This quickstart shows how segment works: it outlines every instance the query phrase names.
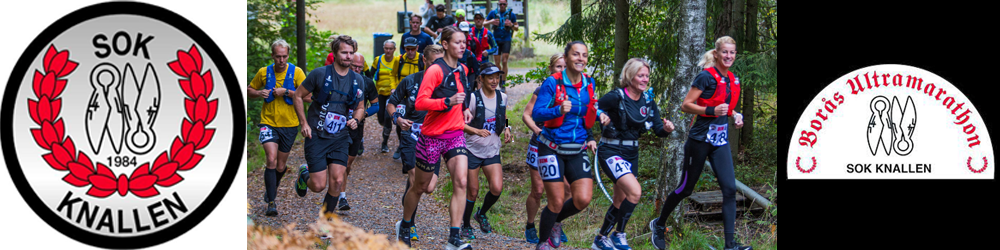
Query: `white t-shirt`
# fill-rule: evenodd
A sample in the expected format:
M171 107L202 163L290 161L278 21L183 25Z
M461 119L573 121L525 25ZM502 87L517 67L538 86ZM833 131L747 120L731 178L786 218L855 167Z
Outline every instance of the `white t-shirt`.
M467 142L467 149L475 156L482 159L491 158L499 154L501 146L501 138L496 134L504 131L504 128L497 127L495 132L485 138L474 134L465 134ZM487 98L481 89L477 91L484 97L483 103L485 107L485 120L496 116L496 96L493 98ZM467 95L470 100L470 112L475 116L477 107L476 102L476 95ZM507 98L506 94L501 93L503 103L507 104ZM475 128L479 130L484 128Z

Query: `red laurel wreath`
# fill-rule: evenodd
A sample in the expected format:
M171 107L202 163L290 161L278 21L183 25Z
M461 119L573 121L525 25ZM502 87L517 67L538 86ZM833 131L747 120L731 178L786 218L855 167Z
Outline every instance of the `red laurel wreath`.
M816 168L817 164L816 158L814 157L812 157L813 166L807 170L802 168L800 165L800 163L801 157L797 157L796 164L796 166L800 172L805 173L810 173Z
M974 173L981 173L986 170L988 166L988 162L986 157L983 157L984 164L982 168L978 170L974 169L971 164L971 162L973 158L970 156L967 161L967 165L969 170Z
M201 55L194 44L189 51L177 50L177 60L167 63L170 69L182 78L177 80L186 97L184 101L187 118L181 122L181 134L174 139L170 149L160 154L152 164L145 163L135 169L128 178L123 173L116 178L111 170L99 161L96 167L83 151L77 152L72 139L64 134L64 122L59 116L61 109L61 100L60 95L66 86L67 80L61 79L75 70L79 63L69 60L69 50L56 51L54 45L50 45L42 61L44 73L36 70L33 79L33 90L38 101L28 99L28 110L32 119L40 128L31 129L32 136L39 146L52 152L41 156L55 170L71 172L62 179L71 185L78 187L92 186L86 194L96 197L107 197L116 192L122 197L129 192L144 199L160 194L153 184L163 187L173 186L184 179L176 172L194 168L205 156L194 152L207 146L214 136L215 130L204 128L215 119L218 104L217 100L207 101L214 88L211 70L207 70L204 74L200 74L203 65Z

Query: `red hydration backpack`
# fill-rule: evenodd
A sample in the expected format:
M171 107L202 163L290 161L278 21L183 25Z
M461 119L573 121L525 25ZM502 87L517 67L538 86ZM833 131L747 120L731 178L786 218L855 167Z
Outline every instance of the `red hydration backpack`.
M595 88L594 86L593 79L581 72L583 84L581 87L581 93L584 88L590 87L589 92L590 101L587 106L587 110L585 116L583 117L584 123L586 129L591 129L596 119L596 106L597 100L593 98ZM562 72L558 72L552 75L556 81L556 88L555 99L549 106L549 108L561 106L562 101L570 101L568 98L563 81L564 81ZM557 128L562 125L565 115L544 122L544 126L548 128Z
M482 40L476 36L477 31L474 26L470 28L470 39L468 39L469 42L476 45L473 51L476 56L477 61L482 61L483 51L485 51L487 47L490 47L488 33L487 29L482 28Z
M734 76L732 71L728 71L728 77L732 82L726 83L719 73L713 66L709 68L705 68L715 79L717 83L717 87L712 97L708 99L698 98L696 103L700 106L717 106L725 103L726 95L726 87L728 83L731 95L731 99L729 103L729 108L727 112L727 116L731 116L736 105L738 103L740 91L739 79ZM714 115L702 114L698 116L707 117L718 117Z

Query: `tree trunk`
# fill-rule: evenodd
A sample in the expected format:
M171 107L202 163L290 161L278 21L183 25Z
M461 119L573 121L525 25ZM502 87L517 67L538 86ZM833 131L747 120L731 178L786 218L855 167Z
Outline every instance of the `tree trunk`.
M743 109L744 125L741 132L741 143L738 150L742 152L753 143L754 119L756 117L755 108L756 96L754 90L755 83L751 82L743 84ZM748 52L753 53L757 52L758 45L757 32L758 28L757 21L758 0L747 0L746 5L746 18L744 38L744 44L739 49Z
M624 65L629 58L629 26L630 28L629 19L629 0L615 0L615 10L616 14L615 23L615 30L614 41L615 45L614 68L614 74L611 79L618 79L619 76Z
M677 71L670 86L665 93L669 99L665 109L669 113L665 116L674 123L676 129L669 137L665 139L666 149L661 160L662 167L657 180L657 187L656 210L659 211L668 194L676 188L680 182L682 175L683 146L687 138L689 127L692 120L692 115L682 113L681 108L682 102L689 91L692 82L701 69L696 65L701 56L705 52L706 20L706 0L689 0L680 5L681 20L682 24L679 30L679 50L677 56ZM682 216L677 206L672 213L673 220L666 223L676 226Z
M571 0L571 16L570 18L572 23L577 24L579 23L582 17L582 0ZM571 41L579 40L583 40L582 30L579 25L574 25L570 27L574 28L571 33L572 34Z
M746 0L746 6L744 43L740 50L751 52L757 52L760 46L758 41L758 22L759 0Z
M524 27L519 27L524 30L524 41L523 46L526 46L530 44L529 35L530 34L528 26L529 22L528 23L529 13L528 0L524 0L522 1L523 7L523 22L525 23Z
M309 71L306 71L308 68L306 56L307 55L306 40L308 39L306 35L306 23L305 16L306 18L305 4L306 6L305 0L296 0L296 21L297 59L296 66L301 67L305 73Z
M728 34L737 42L736 45L741 45L744 40L745 10L745 0L733 0L731 17L732 25ZM736 48L739 50L744 50L744 48Z
M716 39L723 36L730 35L732 24L732 6L733 0L722 0L719 2L721 6L717 7L721 9L718 15L714 17L714 21L715 28L713 33L714 37L708 38L711 43L714 43Z

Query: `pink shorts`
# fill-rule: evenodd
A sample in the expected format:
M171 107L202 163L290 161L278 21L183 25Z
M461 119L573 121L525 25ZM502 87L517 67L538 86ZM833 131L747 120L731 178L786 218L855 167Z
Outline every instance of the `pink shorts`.
M446 161L457 155L467 155L465 139L462 135L462 131L448 131L441 135L435 137L420 135L416 147L416 167L426 172L433 172L440 168L440 159L443 155Z

